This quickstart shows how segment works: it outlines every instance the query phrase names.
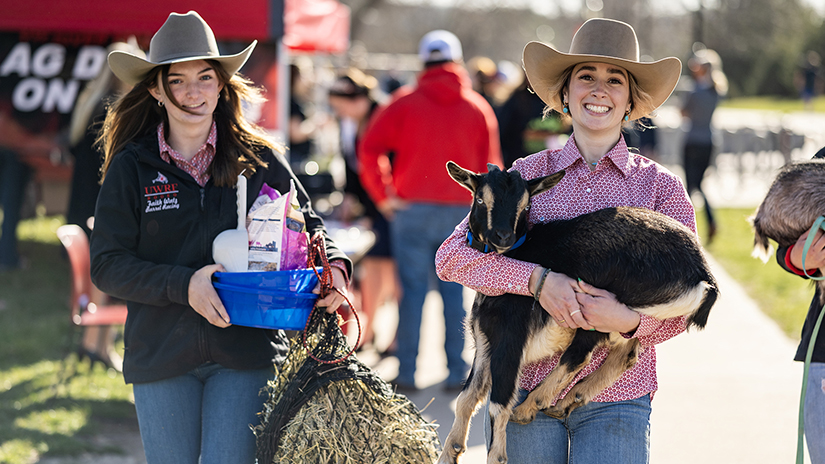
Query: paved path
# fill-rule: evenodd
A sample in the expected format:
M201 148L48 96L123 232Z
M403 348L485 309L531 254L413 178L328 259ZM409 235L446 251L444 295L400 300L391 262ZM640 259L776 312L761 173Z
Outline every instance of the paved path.
M764 315L736 282L717 263L711 262L722 294L712 312L706 330L681 335L657 347L660 388L653 402L651 442L651 462L658 464L702 463L707 464L738 463L761 464L793 463L795 458L798 403L802 373L801 365L792 361L797 346L781 332L774 322Z

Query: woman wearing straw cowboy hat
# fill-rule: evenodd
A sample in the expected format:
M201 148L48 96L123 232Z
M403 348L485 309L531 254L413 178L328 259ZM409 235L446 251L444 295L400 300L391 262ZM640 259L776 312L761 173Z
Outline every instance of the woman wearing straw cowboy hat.
M646 116L665 102L679 79L681 64L675 57L642 64L635 32L628 24L608 19L592 19L584 23L573 38L569 53L563 53L539 42L528 43L523 52L524 67L532 89L550 108L570 117L574 132L562 150L546 150L515 161L512 168L528 180L563 170L567 173L556 187L533 198L528 220L533 223L570 218L606 207L625 205L648 208L671 216L695 231L694 211L680 179L665 168L628 149L621 135L622 124ZM685 318L658 320L635 313L619 302L610 293L530 263L515 260L495 253L483 254L467 245L468 219L464 220L440 248L435 262L441 278L454 281L489 295L508 293L531 295L540 287L539 304L563 327L621 333L638 339L642 348L638 363L586 405L575 410L563 421L541 414L524 426L511 421L507 427L507 452L510 463L563 463L572 462L629 463L648 462L650 401L657 388L654 346L685 331ZM559 355L525 366L519 378L518 403L557 366ZM553 403L564 397L580 378L594 371L606 357L607 348L599 348L577 378Z
M264 183L284 193L295 180L309 233L324 232L323 222L312 210L306 194L284 160L281 148L242 116L242 104L261 98L259 92L237 73L252 52L255 42L236 55L220 55L212 30L194 10L184 14L172 13L154 36L146 59L116 50L109 55L109 65L116 76L134 88L118 99L108 111L100 141L105 153L101 191L97 203L91 246L93 280L100 289L127 301L129 310L125 331L124 379L134 385L135 404L148 463L200 463L254 462L255 439L248 425L256 422L264 400L257 394L272 376L272 362L281 363L289 345L282 331L233 326L211 283L211 274L224 268L213 261L211 243L220 232L237 227L235 184L242 170L248 179L247 209ZM333 265L334 286L344 291L351 264L327 237L327 253ZM317 302L331 313L342 303L344 297L334 292Z

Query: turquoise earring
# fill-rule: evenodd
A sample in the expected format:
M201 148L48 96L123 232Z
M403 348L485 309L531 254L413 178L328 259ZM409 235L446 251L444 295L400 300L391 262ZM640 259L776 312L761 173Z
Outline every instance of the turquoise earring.
M562 109L563 113L567 114L569 112L569 108L567 102L564 102L563 107Z

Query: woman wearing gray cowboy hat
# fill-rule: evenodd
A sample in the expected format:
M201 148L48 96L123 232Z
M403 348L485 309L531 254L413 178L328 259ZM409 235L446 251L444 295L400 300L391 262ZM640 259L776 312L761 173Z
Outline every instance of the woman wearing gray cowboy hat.
M524 67L532 89L549 107L570 118L574 133L560 150L545 150L515 161L512 168L527 180L564 170L566 174L553 189L533 197L528 219L531 224L570 218L606 207L623 206L643 207L669 215L695 231L694 210L679 178L660 165L628 149L621 134L622 124L646 116L666 101L679 79L682 64L673 57L650 63L640 63L638 42L633 28L622 22L606 19L592 19L584 23L573 38L569 53L560 52L540 42L528 42L523 53ZM467 245L468 219L464 220L444 243L435 259L440 278L460 283L488 295L512 293L532 296L540 287L539 304L563 327L619 333L639 340L641 351L637 364L585 405L572 411L565 421L542 414L533 415L529 404L513 411L526 425L508 422L506 452L510 463L648 463L650 401L657 388L655 345L684 332L686 326L684 317L658 320L636 313L617 301L613 294L535 265L493 253L484 254ZM558 365L559 354L525 366L520 375L517 405ZM603 363L609 348L599 348L575 380L552 403L575 397L577 382ZM500 443L487 444L501 455Z
M148 463L198 463L255 462L255 439L248 425L256 422L264 400L259 394L289 346L283 331L235 326L210 282L213 273L224 269L214 262L210 245L220 232L237 227L235 184L241 172L248 178L247 209L264 184L285 193L294 180L309 234L325 232L322 220L312 211L307 195L287 165L282 149L242 115L242 104L260 99L259 91L237 73L252 52L255 42L236 55L220 55L212 30L196 12L172 13L154 36L146 59L118 50L109 54L109 65L116 76L133 87L110 107L99 142L104 151L103 180L97 203L91 246L91 272L94 283L102 290L127 301L129 313L125 328L124 379L134 385L135 404ZM327 253L333 265L333 285L344 293L351 264L326 236ZM334 292L317 302L333 313L343 301L343 295Z

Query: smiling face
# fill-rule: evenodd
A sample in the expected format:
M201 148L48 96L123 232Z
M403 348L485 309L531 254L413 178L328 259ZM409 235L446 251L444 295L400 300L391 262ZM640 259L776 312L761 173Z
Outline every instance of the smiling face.
M605 133L620 132L622 122L626 112L631 109L628 71L620 67L610 64L594 62L589 62L575 65L567 88L564 92L564 100L568 105L575 132Z
M149 89L152 96L162 103L167 113L171 132L186 128L187 132L191 128L202 126L211 127L212 117L216 107L223 84L218 77L216 71L210 63L204 60L176 63L170 65L167 79L168 89L174 102L170 98L167 94L162 83L163 73L159 73L158 80L158 85ZM176 101L181 107L175 106Z

